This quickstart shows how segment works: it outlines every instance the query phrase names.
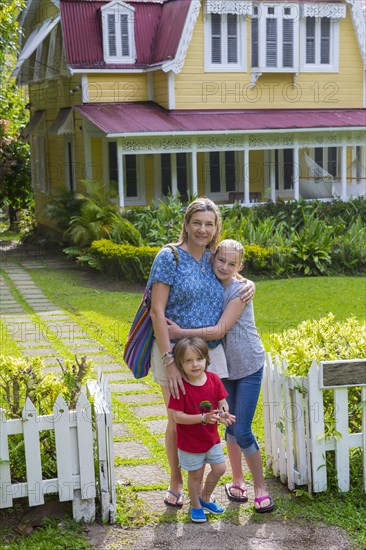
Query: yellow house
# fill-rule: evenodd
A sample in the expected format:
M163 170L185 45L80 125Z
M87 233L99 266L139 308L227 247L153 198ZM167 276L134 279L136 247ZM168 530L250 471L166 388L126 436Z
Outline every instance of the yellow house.
M33 175L38 221L44 221L42 214L44 204L62 189L82 190L84 179L96 180L113 193L121 208L146 204L172 193L205 195L222 204L239 200L246 204L270 199L329 198L365 195L366 137L366 22L359 0L295 1L193 0L29 0L20 18L23 34L21 50L15 72L20 85L28 84L31 116L26 132L31 144Z

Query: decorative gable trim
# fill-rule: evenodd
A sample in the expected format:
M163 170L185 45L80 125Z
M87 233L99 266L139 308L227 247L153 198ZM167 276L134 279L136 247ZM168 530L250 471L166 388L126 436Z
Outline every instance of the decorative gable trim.
M207 0L206 7L206 13L225 14L252 15L252 2L233 0Z
M355 31L364 67L366 66L366 20L364 16L360 0L346 0L347 3L350 4L352 18Z
M320 17L336 19L342 19L346 17L346 6L343 4L309 3L303 4L303 17Z
M174 60L163 64L162 68L164 72L172 71L176 74L180 73L183 67L188 48L192 38L194 28L200 11L200 7L201 3L200 0L193 0L191 3L186 20L180 41L178 47L176 55Z

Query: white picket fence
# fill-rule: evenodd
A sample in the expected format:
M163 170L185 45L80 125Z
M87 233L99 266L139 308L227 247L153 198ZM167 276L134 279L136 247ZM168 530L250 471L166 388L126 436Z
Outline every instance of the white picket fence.
M104 520L109 519L113 514L115 500L114 495L113 474L113 451L111 428L112 423L110 401L105 382L101 379L102 387L95 381L88 384L89 393L95 397L93 407L85 394L81 394L74 409L70 411L62 395L57 396L53 409L53 414L39 416L32 402L28 398L22 412L22 419L8 419L0 408L0 508L12 507L15 499L27 497L29 506L36 506L44 504L46 494L58 494L59 502L72 501L73 516L76 520L93 521L95 517L95 500L99 489L99 497L102 504L102 516ZM24 442L26 469L26 482L13 482L9 460L9 436L22 434ZM57 478L43 479L40 443L40 434L44 431L54 431L57 469ZM99 469L99 476L95 476L94 461L94 441L95 437L97 441L97 450ZM106 494L108 488L108 499Z
M361 402L366 402L366 360L355 360L319 363L313 362L306 377L288 376L286 362L267 354L263 380L263 400L267 465L278 478L292 490L297 486L308 485L309 492L321 492L327 490L326 451L335 451L335 456L338 488L342 491L348 491L350 484L349 449L360 447L363 452L363 485L366 493L366 405L362 410L362 432L349 434L348 411L348 387L353 386L362 386ZM325 389L334 391L335 424L337 433L336 437L325 438L323 393ZM335 372L334 367L348 375L352 383L344 384L334 381L325 380L324 372Z

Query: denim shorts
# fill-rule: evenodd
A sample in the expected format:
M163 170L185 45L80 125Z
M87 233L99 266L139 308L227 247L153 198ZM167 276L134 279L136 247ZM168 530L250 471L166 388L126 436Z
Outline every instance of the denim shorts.
M153 376L155 382L162 386L168 386L167 369L163 364L160 351L156 340L154 340L151 355L151 369ZM220 378L226 378L228 375L226 358L222 344L219 344L215 349L209 349L210 366L208 367L208 371L216 373Z
M205 453L192 453L184 451L178 449L179 466L185 470L190 471L194 471L198 470L202 468L204 464L217 464L225 462L225 456L220 442L212 447Z

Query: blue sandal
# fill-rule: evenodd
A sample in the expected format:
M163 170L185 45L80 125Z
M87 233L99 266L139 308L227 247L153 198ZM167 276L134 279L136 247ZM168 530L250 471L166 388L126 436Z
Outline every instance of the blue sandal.
M217 515L224 513L225 510L213 501L211 501L208 503L204 502L200 497L200 503L205 513L211 513Z
M191 511L191 518L192 522L199 523L203 523L207 521L206 516L203 509L201 508L192 508Z

